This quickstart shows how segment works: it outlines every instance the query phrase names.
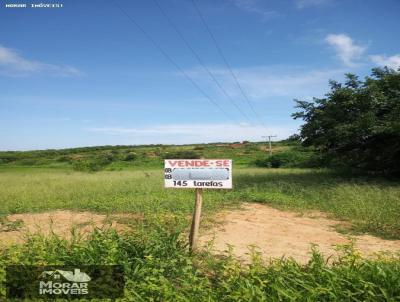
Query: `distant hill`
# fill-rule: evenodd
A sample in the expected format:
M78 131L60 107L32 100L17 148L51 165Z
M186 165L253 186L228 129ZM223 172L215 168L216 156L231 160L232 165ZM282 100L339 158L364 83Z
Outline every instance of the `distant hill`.
M233 142L229 143L223 142L204 144L180 145L131 145L103 146L85 147L62 149L53 149L29 151L4 151L0 152L0 166L50 167L55 168L71 168L75 170L85 170L94 171L102 169L109 169L109 170L126 168L138 166L143 167L148 167L161 166L164 158L228 158L233 159L235 164L244 165L251 165L256 159L261 159L268 155L267 144L264 142L245 142ZM285 141L281 142L274 142L273 147L277 152L290 148L290 143Z

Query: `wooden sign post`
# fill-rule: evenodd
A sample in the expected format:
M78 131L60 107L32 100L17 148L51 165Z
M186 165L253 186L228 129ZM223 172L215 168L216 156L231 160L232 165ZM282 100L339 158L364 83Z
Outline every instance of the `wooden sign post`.
M195 251L197 247L197 244L199 229L201 217L202 203L202 197L203 189L199 188L195 190L196 197L195 200L195 204L192 221L190 233L189 238L190 249L191 251Z
M195 251L198 246L198 238L201 215L203 193L203 189L232 189L232 160L224 159L166 159L164 163L164 182L165 188L195 188L195 204L189 238L190 250Z

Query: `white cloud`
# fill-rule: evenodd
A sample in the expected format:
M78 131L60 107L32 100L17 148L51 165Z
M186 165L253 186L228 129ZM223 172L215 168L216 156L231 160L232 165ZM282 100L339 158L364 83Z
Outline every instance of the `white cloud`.
M283 139L296 132L296 126L272 126L267 128L255 125L219 124L181 124L177 125L165 125L143 128L110 127L88 128L87 131L101 133L104 135L110 135L128 138L137 144L148 144L153 143L174 144L197 143L220 142L228 142L248 140L255 141L260 141L262 135L269 133L273 133L278 135L277 139Z
M364 46L358 45L354 42L352 38L345 34L330 34L326 36L325 41L327 43L334 48L339 59L347 66L355 66L355 61L360 58L367 48Z
M390 68L396 69L400 68L400 54L395 54L397 55L389 56L390 57L383 55L372 55L370 56L370 60L374 63L380 66L386 66Z
M301 9L314 6L319 6L329 4L333 1L330 0L295 0L295 3L298 9Z
M249 96L251 100L257 101L272 102L277 101L277 98L284 98L291 101L294 98L306 98L312 96L319 97L324 95L328 89L328 83L330 79L340 80L346 71L344 69L326 70L321 69L313 70L309 70L308 68L288 66L257 66L259 67L234 69L233 71L239 80L240 84ZM209 69L216 75L226 90L233 97L237 99L244 99L227 69L219 69L210 67ZM188 74L207 85L216 89L216 86L209 79L209 77L202 69L198 68L187 71Z
M43 73L58 76L79 76L83 74L76 68L70 66L64 65L59 65L49 64L37 61L28 60L19 55L17 51L0 45L0 75L11 76L27 76L36 73Z
M232 0L235 6L244 11L255 14L259 15L265 20L272 18L277 17L280 15L277 11L269 10L260 5L260 3L256 0Z

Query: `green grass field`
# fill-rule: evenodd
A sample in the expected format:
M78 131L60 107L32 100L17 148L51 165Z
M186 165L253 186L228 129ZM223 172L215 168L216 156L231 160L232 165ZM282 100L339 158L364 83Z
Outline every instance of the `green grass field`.
M269 264L261 263L256 252L251 266L244 266L230 255L216 257L208 253L190 254L187 248L185 235L188 228L188 218L193 209L194 191L190 189L163 189L162 153L175 152L180 148L143 147L135 149L135 160L127 162L124 157L132 151L123 149L81 151L58 151L49 153L3 154L3 163L0 167L0 215L61 209L81 210L105 213L141 213L144 219L136 225L132 234L118 234L112 231L96 232L87 240L77 240L72 243L60 238L33 236L26 244L5 248L0 251L0 281L4 284L4 267L11 263L40 264L123 264L125 269L127 284L125 301L393 301L400 300L400 258L396 256L371 260L363 259L349 247L342 247L342 257L332 265L326 264L325 259L315 250L309 264L303 266L292 260L277 260ZM234 190L205 190L203 212L206 220L223 208L236 207L243 202L258 202L282 209L299 211L318 210L351 223L350 232L366 232L386 238L400 239L400 181L360 176L349 176L327 169L283 168L277 169L253 167L254 159L266 156L258 144L237 147L183 146L183 150L195 151L206 158L234 158ZM75 171L74 161L97 159L105 154L113 154L114 159L95 172ZM277 152L285 152L293 147L288 145L278 145ZM0 299L5 297L4 285L0 290Z
M244 201L267 203L272 206L287 209L304 210L315 209L330 213L333 217L346 220L352 223L355 231L363 231L389 238L400 238L400 187L397 182L379 179L357 178L348 178L329 170L303 169L236 168L234 172L234 190L209 190L205 192L204 205L205 213L212 213L224 207L237 205ZM79 172L60 169L30 168L13 168L0 168L0 213L4 214L43 211L57 209L87 210L108 213L112 212L151 213L167 212L186 215L192 212L194 193L189 189L163 189L162 168L141 170L104 171L93 173Z

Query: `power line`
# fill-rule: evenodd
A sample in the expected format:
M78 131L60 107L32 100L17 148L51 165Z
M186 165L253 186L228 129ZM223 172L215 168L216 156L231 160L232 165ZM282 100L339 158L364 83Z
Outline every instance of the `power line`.
M214 105L229 119L237 123L237 121L228 113L214 100L189 76L161 46L162 45L158 44L146 30L130 15L117 3L117 0L113 0L114 4L143 34L164 57L188 80L198 91Z
M222 58L230 73L235 82L244 98L246 101L249 107L256 117L262 126L263 124L264 128L265 126L256 110L255 110L248 97L238 80L231 67L216 39L214 35L209 27L206 22L204 17L199 8L195 2L195 0L191 0L192 3L203 24L210 36L219 54Z
M164 9L162 7L157 0L153 0L156 5L162 14L187 47L195 57L200 64L209 75L218 87L234 106L243 116L247 121L251 123L250 119L247 115L236 103L233 99L226 91L214 75L204 63L200 56L199 55L184 36L182 33L171 19L166 13Z

